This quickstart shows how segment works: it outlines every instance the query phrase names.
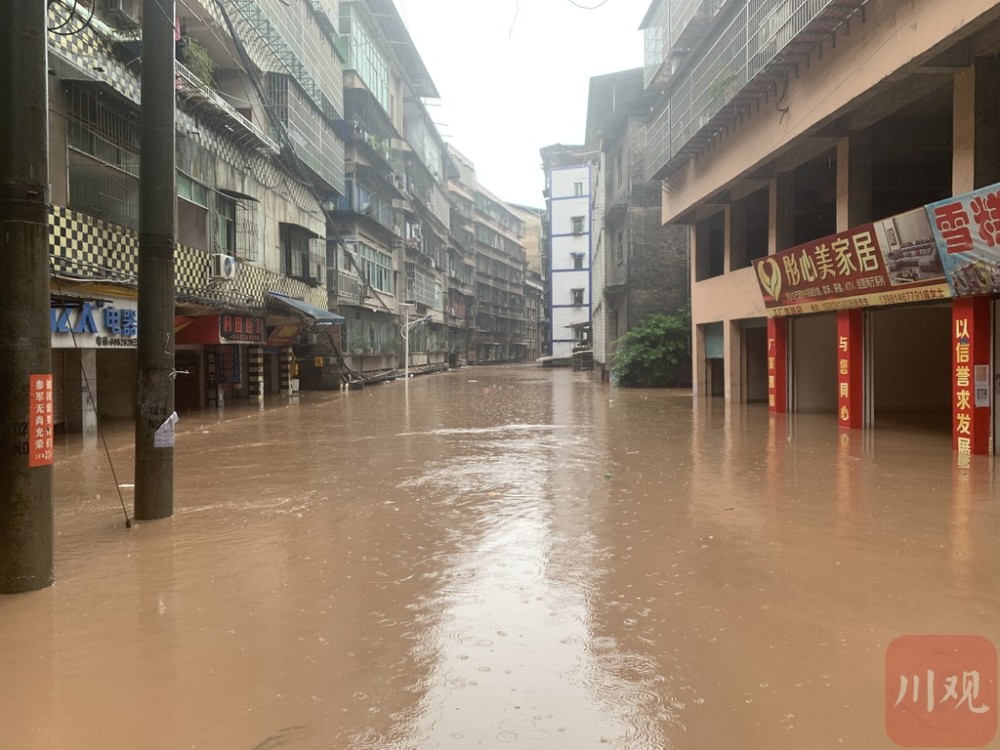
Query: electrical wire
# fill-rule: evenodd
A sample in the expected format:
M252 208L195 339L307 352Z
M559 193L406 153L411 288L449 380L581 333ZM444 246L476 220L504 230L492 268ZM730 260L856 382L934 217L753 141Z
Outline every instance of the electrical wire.
M119 497L125 519L125 527L130 530L132 525L127 511L104 431L101 426L100 418L95 405L95 422L98 434L102 441L117 493ZM88 397L93 404L95 391L92 389L87 371L82 362L81 357L81 371L87 391ZM59 276L53 272L51 276L55 281L61 297L66 296L61 284ZM75 351L79 352L80 348L74 330L69 328Z
M585 10L595 10L601 7L606 4L609 0L602 0L597 4L593 6L587 6L580 3L576 2L576 0L567 0L570 4L578 8Z
M73 6L69 11L67 18L62 23L55 27L47 28L48 31L60 36L72 36L80 33L87 29L91 24L94 18L95 10L93 2L90 9L90 14L80 27L71 31L65 32L59 30L69 23L69 22L76 14L78 6L77 1L74 0Z

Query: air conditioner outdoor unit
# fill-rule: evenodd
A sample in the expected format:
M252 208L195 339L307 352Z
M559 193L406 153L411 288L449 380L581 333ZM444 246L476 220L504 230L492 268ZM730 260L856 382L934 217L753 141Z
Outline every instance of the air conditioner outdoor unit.
M237 264L235 258L229 255L223 254L211 254L210 275L212 279L235 279L237 271Z
M106 11L117 21L127 26L138 26L140 23L140 10L141 0L104 0L104 6Z

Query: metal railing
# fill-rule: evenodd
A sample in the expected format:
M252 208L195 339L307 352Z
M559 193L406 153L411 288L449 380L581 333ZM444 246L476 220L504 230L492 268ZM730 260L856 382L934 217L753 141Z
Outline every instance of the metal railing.
M711 45L702 51L671 88L658 115L647 133L647 180L660 179L670 172L673 160L686 155L685 150L698 135L711 136L722 127L715 119L741 95L749 93L752 84L762 82L766 84L754 97L770 86L809 51L813 49L863 7L867 0L749 0L739 7L729 23L716 34Z

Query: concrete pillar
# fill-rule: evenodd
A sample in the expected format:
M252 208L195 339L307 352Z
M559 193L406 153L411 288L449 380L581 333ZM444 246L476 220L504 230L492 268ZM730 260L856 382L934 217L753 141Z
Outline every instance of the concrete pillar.
M740 200L729 205L727 215L727 259L725 269L727 271L748 267L746 247L746 200Z
M992 58L977 58L973 66L955 74L953 92L953 193L960 194L1000 181L1000 94L996 82L1000 76L1000 62Z
M768 396L769 412L774 413L783 413L787 411L788 376L787 335L788 327L786 318L772 318L767 320L767 329L768 343L767 347L768 359Z
M840 232L873 221L873 167L871 137L868 132L852 132L849 136L840 140L837 147L837 213L836 230Z
M838 408L838 425L842 428L860 428L864 426L864 310L851 309L837 311Z
M770 180L769 189L769 215L768 254L772 255L795 245L796 241L795 224L795 186L794 173L781 173Z
M952 331L953 449L962 456L988 454L990 449L991 423L989 366L991 354L992 322L991 315L991 298L982 296L952 299Z
M742 332L739 321L725 321L723 326L724 346L724 396L726 402L740 403L744 402L743 366L743 351Z
M708 363L705 356L705 336L704 325L693 325L692 336L692 389L694 397L703 396L711 396L707 373Z
M262 346L249 346L247 349L248 375L249 385L249 399L250 403L262 404L264 399L264 351Z
M280 379L280 396L291 396L291 389L293 372L294 354L291 347L283 347L280 352L280 369L279 373Z
M97 374L97 348L67 349L65 355L65 412L66 428L68 432L81 433L86 436L96 434L97 428L96 394Z
M966 68L955 74L953 86L953 162L952 191L955 195L973 191L975 184L975 154L976 132L975 101L976 77L975 68Z

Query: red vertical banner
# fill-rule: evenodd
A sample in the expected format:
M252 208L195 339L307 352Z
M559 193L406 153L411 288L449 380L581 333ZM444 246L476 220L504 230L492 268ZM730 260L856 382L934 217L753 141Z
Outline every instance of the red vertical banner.
M772 317L767 320L767 331L768 343L767 347L768 395L769 411L773 413L786 413L787 403L787 323L786 318Z
M991 326L991 300L986 297L966 297L953 299L952 306L953 409L953 448L961 456L988 453L991 428L990 378Z
M54 464L53 436L53 382L51 374L31 374L29 378L28 463L29 467L37 467Z
M841 310L837 312L838 423L841 428L862 428L864 423L863 418L864 347L863 343L864 319L862 310Z

